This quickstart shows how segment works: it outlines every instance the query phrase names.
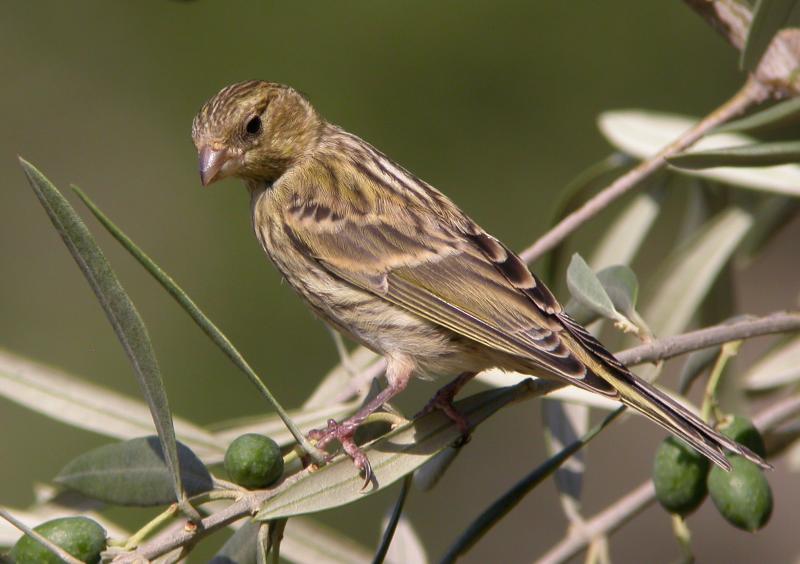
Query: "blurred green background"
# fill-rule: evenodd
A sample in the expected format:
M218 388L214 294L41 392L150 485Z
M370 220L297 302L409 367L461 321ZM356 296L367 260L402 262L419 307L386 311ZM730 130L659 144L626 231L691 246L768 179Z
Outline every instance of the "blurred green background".
M682 3L627 0L564 2L501 1L307 2L138 0L134 2L40 0L5 4L0 33L3 85L0 91L0 251L4 274L0 279L0 346L135 396L139 390L125 356L95 299L31 192L15 159L18 153L38 165L59 187L78 184L137 242L178 280L246 355L286 406L298 406L337 357L330 337L267 263L251 232L246 191L234 180L201 190L189 131L194 114L204 101L228 83L257 77L287 83L305 92L325 116L371 142L452 197L485 228L519 249L545 230L559 190L579 171L611 151L595 128L595 115L606 109L637 107L701 115L731 95L742 81L735 52ZM265 406L243 378L154 283L91 219L89 223L146 320L159 355L174 412L202 424L262 411ZM483 508L545 457L538 404L530 402L503 411L481 428L441 484L432 493L413 493L407 509L433 560ZM108 439L66 427L0 399L0 503L21 507L32 501L32 483L48 481L68 459ZM755 537L728 527L708 504L691 521L699 561L784 561L797 555L789 509L800 502L796 479L780 468L771 476L778 493L773 523ZM589 451L584 505L588 516L645 479L661 432L637 418L604 434ZM566 526L552 483L539 488L470 553L466 561L529 561L558 541ZM672 560L678 553L666 513L652 508L612 539L612 556L619 561ZM786 264L800 231L796 222L739 282L740 309L757 314L789 306L794 296L772 275L756 298L749 293L759 269L770 271ZM382 494L321 517L370 547L378 541L380 516L393 501L392 494ZM417 383L399 403L412 413L434 391L433 383Z

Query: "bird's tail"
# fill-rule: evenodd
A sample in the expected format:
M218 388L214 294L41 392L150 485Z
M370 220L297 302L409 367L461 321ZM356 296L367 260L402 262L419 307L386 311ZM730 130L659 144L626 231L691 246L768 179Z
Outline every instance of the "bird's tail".
M626 370L626 374L613 374L617 371L613 366L603 378L618 391L620 401L631 407L683 440L712 461L726 470L730 470L731 466L724 456L724 449L737 454L755 463L763 468L772 468L762 458L747 448L712 428L699 417L675 400L645 381Z
M698 416L656 387L635 375L609 352L589 333L568 317L564 315L565 327L581 346L575 348L587 369L587 374L579 380L570 379L570 383L618 400L634 409L686 442L709 459L726 470L732 469L724 454L725 449L741 456L764 468L773 468L767 462L747 448L712 428Z

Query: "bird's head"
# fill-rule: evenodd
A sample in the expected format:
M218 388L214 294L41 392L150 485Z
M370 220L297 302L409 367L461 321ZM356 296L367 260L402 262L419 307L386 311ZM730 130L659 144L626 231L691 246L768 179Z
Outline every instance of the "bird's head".
M273 182L295 162L311 151L315 146L324 122L303 95L288 86L262 81L248 81L226 87L207 102L198 113L193 122L192 137L199 154L201 183L205 185L229 176Z

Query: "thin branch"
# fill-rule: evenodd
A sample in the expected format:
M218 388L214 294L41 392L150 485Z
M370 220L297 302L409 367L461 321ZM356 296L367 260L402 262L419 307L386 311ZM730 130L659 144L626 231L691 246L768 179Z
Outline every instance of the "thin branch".
M686 334L655 341L623 351L616 356L627 364L636 364L664 359L727 342L775 333L800 330L800 313L786 313L780 312L761 318L747 319L732 324L716 326L691 332ZM132 552L127 552L117 555L113 562L133 563L142 559L151 560L187 543L195 543L212 532L244 517L256 513L264 502L290 484L307 477L309 470L304 470L286 479L277 489L247 493L226 508L203 519L196 530L190 531L183 529L157 537ZM774 408L782 420L792 413L786 414L787 407L777 404ZM796 405L790 410L800 410L800 400L796 400Z
M694 144L710 130L732 119L766 98L768 92L766 88L751 78L734 96L652 157L648 158L619 178L561 221L520 254L521 258L529 263L534 261L561 243L572 233L616 200L638 185L642 181L666 166L666 158L684 150Z
M571 533L540 558L536 560L536 564L554 564L563 562L575 555L585 548L594 538L605 535L616 530L650 505L655 499L655 489L652 482L649 479L593 518L585 522L580 532Z
M800 91L800 76L797 71L800 64L800 31L792 28L785 28L775 35L753 74L756 79L779 95L797 95ZM744 47L753 17L752 9L744 2L733 0L685 0L686 4L702 17L734 47L741 51Z
M800 330L800 312L777 312L764 317L746 319L728 324L723 324L657 340L622 351L615 355L620 361L627 365L634 365L667 359L694 351L736 340L742 340L764 335Z
M639 486L599 513L594 517L586 521L580 531L576 529L572 531L562 540L536 561L539 564L555 564L563 562L573 557L588 546L594 538L606 535L618 529L650 505L655 501L655 489L651 480L649 479ZM762 410L753 420L755 426L763 431L771 430L787 419L800 414L800 397L794 396L784 399Z

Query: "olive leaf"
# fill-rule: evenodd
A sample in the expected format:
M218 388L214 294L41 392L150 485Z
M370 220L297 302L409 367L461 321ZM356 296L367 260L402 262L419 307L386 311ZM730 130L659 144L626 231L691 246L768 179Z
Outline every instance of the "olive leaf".
M744 377L745 389L752 392L765 391L800 381L800 336L785 341L768 352L749 368Z
M598 127L611 144L637 158L649 158L694 125L697 120L689 117L641 110L604 111L598 118ZM745 189L771 192L795 196L800 196L800 166L792 163L771 167L729 167L701 170L674 169L680 173L711 179ZM706 136L693 146L695 151L710 150L751 144L756 142L755 138L735 133L719 133Z
M779 142L764 142L706 150L693 150L676 154L667 158L668 164L681 169L699 170L720 167L766 167L800 162L800 141L781 141Z
M567 305L567 312L575 318L579 323L586 324L599 316L612 320L624 330L638 332L638 328L626 315L634 314L634 305L638 291L638 284L635 274L627 266L615 266L607 268L601 273L595 274L581 256L575 252L567 271L567 285L574 300Z
M400 491L396 500L390 511L384 519L382 525L383 533L373 560L373 564L379 564L383 563L393 545L393 541L402 517L403 509L411 486L412 474L406 476L401 485ZM408 562L407 558L399 561L402 562ZM417 562L420 560L413 560L412 561Z
M217 553L210 559L210 564L256 564L257 560L257 551L256 549L259 532L262 526L265 527L268 525L250 519L238 528Z
M627 265L631 263L658 216L661 210L665 192L661 182L647 191L637 195L632 200L607 229L600 242L594 250L589 261L590 266L596 271L614 265Z
M753 224L753 215L742 207L730 206L711 218L683 245L670 254L654 277L654 282L647 293L649 297L643 309L643 315L656 335L670 335L678 332L687 326L718 275Z
M459 447L450 446L440 452L420 467L414 474L414 484L416 488L422 491L426 491L433 488L444 474L461 451ZM504 385L508 385L507 381Z
M800 98L792 98L778 103L765 109L753 113L743 118L726 123L714 129L712 133L739 132L762 131L773 128L796 125L800 120Z
M89 382L60 370L0 349L0 395L32 410L70 425L117 439L128 439L152 433L153 425L149 409L143 402ZM193 449L201 458L222 459L227 442L186 420L175 417L173 421L178 438Z
M548 398L542 403L542 414L546 424L545 429L545 436L548 452L551 456L555 455L587 432L589 424L589 411L587 406L556 401ZM567 460L563 464L555 473L555 482L561 496L561 501L565 514L571 523L575 523L581 520L580 513L583 478L585 471L585 459L584 454L581 450Z
M96 295L129 359L146 399L165 454L166 464L173 481L174 498L180 500L183 496L177 448L171 413L159 366L146 328L136 308L120 283L101 250L81 219L69 203L52 183L30 163L20 157L20 163L37 197Z
M333 564L354 564L369 563L372 559L372 554L364 547L353 540L309 517L296 517L290 519L284 531L284 537L281 546L281 556L287 560L299 564L318 564L322 562Z
M156 437L148 436L102 446L83 453L65 465L54 479L57 484L70 488L90 497L112 504L127 506L143 506L164 505L175 501L171 473L166 463L160 443ZM207 469L187 445L177 443L177 453L180 461L181 477L188 496L212 490L212 478Z

